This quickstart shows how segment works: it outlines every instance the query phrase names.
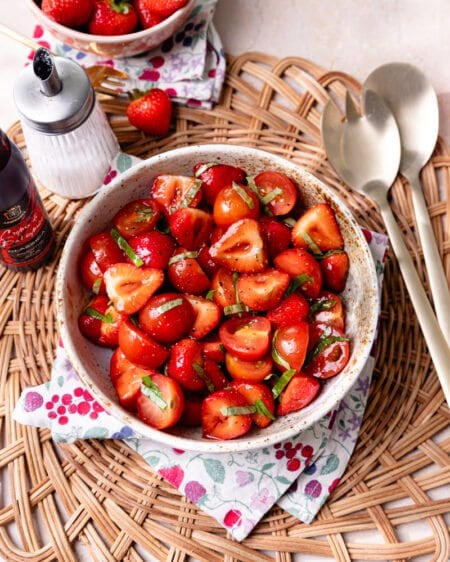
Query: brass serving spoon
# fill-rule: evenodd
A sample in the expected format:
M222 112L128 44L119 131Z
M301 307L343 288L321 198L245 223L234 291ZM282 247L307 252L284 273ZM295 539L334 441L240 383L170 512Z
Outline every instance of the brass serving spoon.
M450 350L437 321L408 251L387 199L388 192L398 173L401 153L400 136L394 117L382 98L370 90L365 90L362 99L362 115L360 116L349 93L346 98L346 120L344 121L338 108L330 101L326 104L322 118L322 136L328 159L342 179L351 187L374 200L378 205L386 227L393 250L396 256L408 291L448 404L450 405Z

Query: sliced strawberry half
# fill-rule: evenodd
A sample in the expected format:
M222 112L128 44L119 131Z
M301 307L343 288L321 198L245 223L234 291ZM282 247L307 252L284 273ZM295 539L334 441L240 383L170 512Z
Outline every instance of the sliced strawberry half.
M266 311L275 308L280 302L290 282L290 278L289 274L275 269L268 269L261 273L245 274L240 276L237 282L237 288L239 300L253 310L258 311Z
M307 320L310 307L308 302L304 296L297 292L295 292L287 297L274 309L268 312L267 317L274 326L278 328L285 325L289 325L295 322Z
M218 193L225 187L231 186L233 182L245 182L245 172L240 168L229 165L211 162L209 163L199 163L194 166L194 172L195 176L201 179L204 196L207 202L212 206Z
M198 250L208 239L213 228L213 220L211 215L204 210L187 207L178 209L171 214L169 218L169 227L172 235L179 244L189 250Z
M162 270L145 267L138 267L132 264L124 263L112 265L104 272L104 279L108 296L118 311L128 314L132 314L138 311L156 291L162 284L164 280L164 274Z
M170 175L160 175L155 178L151 188L151 195L159 204L164 214L168 216L179 208L188 207L197 207L200 202L202 197L201 186L201 181L194 177Z
M283 391L280 397L277 413L280 416L294 412L306 407L308 405L316 398L320 391L321 385L319 381L314 377L300 374L293 377L287 386Z
M261 216L259 221L261 225L263 236L266 242L270 258L273 259L282 251L289 247L291 240L291 231L289 227L275 219L265 216Z
M268 263L267 253L263 239L260 227L257 221L253 219L241 219L230 226L218 241L213 244L210 249L210 254L217 263L224 266L233 271L248 273L254 273L263 271L267 267Z
M194 323L189 334L193 339L200 339L206 336L210 332L216 328L219 323L221 315L219 307L213 302L202 297L194 295L190 295L184 294L185 298L189 301L193 308L196 315Z
M204 436L219 439L227 440L239 437L248 432L251 426L252 420L251 414L233 413L233 408L246 408L247 404L242 395L235 389L228 389L215 392L206 397L202 406L202 428Z
M311 254L304 249L294 248L290 248L280 253L274 260L275 266L281 271L288 273L291 277L293 281L290 292L295 291L298 287L308 298L316 298L321 290L322 282L322 272L319 264Z
M295 246L299 248L308 249L315 254L332 250L343 249L344 245L344 241L333 211L329 205L325 203L320 203L308 209L298 220L294 226L292 233L292 241Z

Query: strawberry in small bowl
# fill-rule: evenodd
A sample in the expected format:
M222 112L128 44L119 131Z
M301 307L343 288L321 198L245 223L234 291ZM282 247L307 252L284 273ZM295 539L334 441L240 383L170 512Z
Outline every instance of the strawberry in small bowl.
M58 40L78 50L104 57L130 57L146 52L160 45L171 36L185 23L195 4L195 0L24 0L38 22Z
M77 221L66 242L57 277L57 312L63 343L74 368L101 404L140 434L174 447L211 452L248 450L287 439L326 415L340 401L357 379L369 355L377 324L378 296L375 269L365 238L347 209L331 191L316 178L294 164L261 151L243 147L208 145L177 149L146 160L114 180L89 203Z

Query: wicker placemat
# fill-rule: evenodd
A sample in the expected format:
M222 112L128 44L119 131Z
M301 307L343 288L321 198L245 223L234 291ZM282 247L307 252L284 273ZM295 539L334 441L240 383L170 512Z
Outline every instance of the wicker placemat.
M407 560L422 554L429 560L447 561L450 557L450 539L444 515L450 513L448 490L438 488L450 484L450 437L440 435L449 425L449 414L395 260L391 255L387 262L377 366L360 439L345 476L313 525L304 525L278 508L273 508L242 545L230 540L221 526L189 502L153 472L141 458L119 442L91 440L63 446L52 443L49 431L18 425L10 417L22 386L47 381L58 337L53 304L57 257L50 265L34 273L18 274L0 268L0 410L3 444L0 454L1 480L0 553L6 560L65 561L78 560L84 544L85 560L162 560L181 562L196 559L208 562L266 561L292 562L296 553L326 556L339 560ZM125 102L115 100L103 102L124 150L142 157L189 144L219 142L252 146L284 156L309 169L339 193L361 224L373 230L384 230L378 211L371 203L342 185L324 157L319 130L321 111L329 96L342 101L346 86L357 93L360 85L350 77L338 72L326 72L310 62L297 58L278 59L254 52L230 61L222 103L212 111L178 108L175 133L157 142L130 128L124 115ZM448 147L441 140L422 177L428 206L446 270L450 278L450 159ZM393 188L392 203L424 282L423 256L416 236L409 189L398 180ZM58 234L59 251L83 202L70 201L43 191L46 205ZM8 133L24 149L20 128L17 124ZM410 534L408 527L419 522L420 533Z

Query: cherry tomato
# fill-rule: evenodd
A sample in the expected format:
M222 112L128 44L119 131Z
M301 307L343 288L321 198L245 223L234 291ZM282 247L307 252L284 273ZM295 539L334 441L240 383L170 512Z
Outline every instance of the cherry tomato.
M242 360L230 353L225 353L225 362L227 370L234 380L253 382L261 382L272 372L273 362L271 355L269 354L255 361L246 361Z
M263 403L265 407L272 416L274 415L275 407L273 396L271 390L266 385L262 384L243 382L232 382L230 386L238 391L249 405L254 405L259 400ZM252 414L252 421L260 428L268 427L272 421L271 417L259 412L257 412Z
M266 355L269 349L270 343L271 326L270 322L267 318L260 316L255 317L239 318L234 318L223 323L219 330L219 334L221 341L228 352L245 361L256 361Z
M127 261L125 255L114 240L110 233L106 232L103 232L93 236L89 240L89 245L94 255L95 260L102 272L106 271L110 266L119 263Z
M201 351L201 347L199 343L194 340L188 339L182 339L175 344L171 350L170 358L167 364L167 374L174 379L185 389L192 391L196 391L203 390L206 385L206 377L204 373L204 360Z
M194 166L194 174L202 180L202 187L205 199L211 206L213 205L216 197L220 190L227 186L231 185L233 181L238 182L243 182L245 179L245 172L240 168L224 164L214 163L199 163Z
M106 295L106 287L103 278L103 273L95 260L93 252L89 250L83 257L80 265L81 277L83 283L88 289L97 294L102 295Z
M84 336L96 344L103 347L114 347L118 345L118 337L120 325L124 322L127 316L117 311L113 305L110 305L107 297L100 295L90 300L90 301L79 318L78 323L80 330Z
M179 176L166 174L157 176L154 180L151 189L151 195L158 203L163 213L167 216L182 206L197 207L201 201L202 195L202 189L197 189L201 185L195 177Z
M281 252L289 247L291 240L291 231L289 227L275 219L264 215L260 217L260 222L262 233L268 249L269 256L272 260Z
M296 248L290 248L280 253L274 260L275 266L281 271L288 273L298 284L298 289L309 298L316 298L321 290L322 282L322 273L319 264L311 254L305 250Z
M211 288L214 292L213 297L214 302L223 309L224 308L237 303L237 299L235 283L235 278L230 270L223 267L221 267L214 275L211 282Z
M156 369L165 362L169 355L168 350L163 346L157 342L142 330L135 325L128 319L121 323L119 331L119 345L128 360L141 367Z
M240 276L237 282L237 288L239 300L253 310L258 311L266 311L275 308L280 302L290 283L290 276L286 273L275 269L269 268L260 273L248 274L244 274Z
M206 274L200 266L195 258L184 257L177 261L171 264L169 261L168 272L168 276L170 281L174 288L181 292L197 295L208 291L210 287L210 281ZM183 254L186 254L187 250L183 248L179 248L171 259L175 256Z
M322 323L329 324L341 330L345 330L345 311L341 299L335 294L329 291L321 291L318 296L311 305L311 321L315 323Z
M218 194L214 203L213 213L215 224L222 226L228 226L241 219L247 218L258 219L260 212L260 207L257 195L249 188L240 184L235 183L222 189Z
M161 374L155 374L149 377L154 388L165 405L163 407L157 400L156 402L146 394L145 385L141 385L140 393L137 399L137 405L138 417L145 423L157 429L165 429L174 425L178 422L183 412L184 402L184 395L178 383L174 380Z
M188 207L175 210L169 217L169 227L172 235L180 246L182 246L189 250L197 250L203 246L210 236L213 226L213 220L210 214L203 210Z
M254 180L260 194L264 197L270 196L275 189L279 189L281 193L272 199L267 205L272 214L278 216L287 214L294 208L297 198L298 191L294 183L287 176L280 172L272 171L266 171L257 175Z
M251 428L252 419L250 414L233 414L227 415L223 412L228 408L246 407L247 403L241 394L235 389L216 391L205 398L202 405L202 427L204 436L219 439L227 440L242 436Z
M350 347L349 342L343 331L337 328L326 324L315 323L310 325L310 340L309 353L312 357L303 370L305 374L313 376L322 379L327 379L336 376L344 369L348 362L350 354Z
M277 412L279 416L285 415L299 410L307 406L316 398L320 391L321 387L320 382L314 377L301 374L296 374L290 381L280 396Z
M161 215L160 209L157 203L152 199L138 199L130 202L120 209L113 218L112 221L119 233L125 238L130 238L137 235L141 235L151 231L154 229Z
M200 342L202 350L202 354L205 359L208 358L218 363L225 361L225 350L218 336L211 336Z
M128 240L129 244L139 258L143 260L145 266L160 269L165 269L176 247L174 240L169 236L161 232L155 230L148 233L136 236Z
M299 322L291 325L285 325L279 328L275 334L272 341L274 358L283 370L289 368L282 363L287 363L290 369L298 371L302 368L307 353L309 337L309 327L308 323L304 321Z
M149 299L139 313L139 324L144 331L161 343L172 343L186 336L193 326L195 319L195 313L191 304L184 296L179 293L162 293Z

